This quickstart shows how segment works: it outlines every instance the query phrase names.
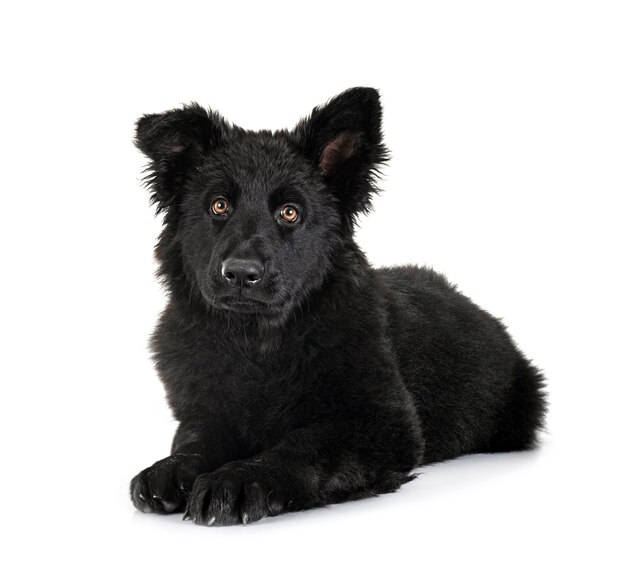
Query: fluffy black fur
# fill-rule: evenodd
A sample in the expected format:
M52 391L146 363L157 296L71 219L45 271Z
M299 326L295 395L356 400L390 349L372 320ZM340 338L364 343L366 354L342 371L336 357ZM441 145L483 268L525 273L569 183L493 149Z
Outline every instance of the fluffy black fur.
M148 184L165 224L155 251L170 298L151 340L154 359L178 425L171 455L141 472L131 481L131 501L143 512L180 512L200 525L246 523L271 515L396 490L418 466L469 453L520 450L534 446L546 411L542 376L520 353L499 321L483 311L432 270L414 267L373 269L352 238L357 214L368 211L378 168L387 159L381 132L381 107L376 89L352 88L317 108L291 131L245 131L195 104L160 114L147 115L138 120L136 144L150 158Z

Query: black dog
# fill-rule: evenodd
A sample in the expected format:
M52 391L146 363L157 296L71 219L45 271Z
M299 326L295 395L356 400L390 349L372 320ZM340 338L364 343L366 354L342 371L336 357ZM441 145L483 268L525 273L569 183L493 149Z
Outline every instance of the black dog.
M131 499L142 512L182 512L199 524L247 523L268 516L395 490L411 478L414 467L469 453L520 450L533 447L546 410L542 376L515 347L502 324L462 295L438 273L415 267L373 269L353 240L356 216L369 210L378 168L387 159L381 132L381 107L376 90L354 87L316 109L292 130L248 132L195 104L161 114L144 116L138 121L136 144L151 159L148 183L158 210L164 212L164 227L155 251L170 298L151 340L157 368L179 426L170 455L143 471L131 481Z

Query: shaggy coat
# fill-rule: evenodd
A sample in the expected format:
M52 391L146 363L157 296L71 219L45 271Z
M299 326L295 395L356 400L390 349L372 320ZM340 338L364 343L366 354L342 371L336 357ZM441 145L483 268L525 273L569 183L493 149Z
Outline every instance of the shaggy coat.
M546 411L542 376L517 349L502 324L455 289L441 274L413 266L373 269L353 239L356 216L369 210L378 169L387 160L381 132L381 107L376 89L354 87L314 110L292 130L251 132L230 124L217 114L194 104L160 114L146 115L137 122L136 144L150 160L147 183L165 223L155 251L169 299L150 342L156 366L178 425L170 455L141 472L131 482L131 500L143 512L181 512L198 524L214 525L251 522L267 516L392 491L412 478L415 467L470 453L521 450L534 446Z

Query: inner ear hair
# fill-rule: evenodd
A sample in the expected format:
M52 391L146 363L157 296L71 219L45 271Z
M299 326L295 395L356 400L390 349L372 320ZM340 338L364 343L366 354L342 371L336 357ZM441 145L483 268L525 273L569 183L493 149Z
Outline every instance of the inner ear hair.
M325 145L320 155L319 166L323 174L327 176L335 172L339 166L351 157L355 155L361 144L362 136L361 132L347 130L341 132Z

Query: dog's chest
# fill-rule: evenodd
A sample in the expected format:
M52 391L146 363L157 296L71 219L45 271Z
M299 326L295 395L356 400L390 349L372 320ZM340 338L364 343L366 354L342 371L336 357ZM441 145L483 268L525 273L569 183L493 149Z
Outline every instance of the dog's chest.
M244 439L253 447L261 447L273 443L288 430L297 427L301 424L303 406L311 396L310 388L312 375L303 366L300 358L278 353L271 358L246 359L240 366L241 370L234 373L228 387L226 403L230 405L231 413L237 415L236 425Z
M204 414L212 419L229 423L237 429L245 441L254 449L274 443L288 430L299 426L307 416L314 394L317 369L315 358L308 347L288 342L270 350L222 344L209 344L200 339L194 347L178 353L177 360L171 368L177 378L165 379L171 402L179 417L191 413Z

